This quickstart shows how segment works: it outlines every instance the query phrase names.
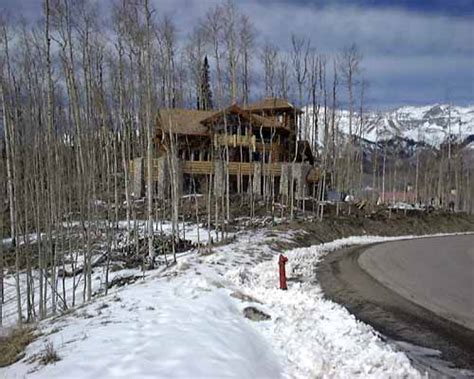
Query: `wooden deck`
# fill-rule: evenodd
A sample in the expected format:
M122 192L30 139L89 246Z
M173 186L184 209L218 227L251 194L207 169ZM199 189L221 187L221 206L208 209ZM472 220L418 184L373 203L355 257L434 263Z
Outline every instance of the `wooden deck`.
M262 174L268 176L281 176L281 163L274 163L266 164L246 162L228 162L229 175L253 175L255 166L262 165ZM214 162L208 161L181 161L183 173L188 174L203 174L208 175L214 172ZM226 170L226 162L223 163Z
M273 176L277 177L281 176L282 162L263 164L259 162L228 162L229 175L239 175L248 176L254 174L255 166L260 165L262 166L262 174L265 176ZM214 168L215 162L211 161L184 161L180 161L183 174L198 175L209 175L214 173ZM307 180L310 182L317 182L320 177L320 170L317 168L313 168L308 175ZM159 167L158 159L153 159L153 174L154 180L157 180ZM130 161L130 170L133 175L135 167L135 161ZM224 166L228 163L224 162ZM226 171L226 166L223 167Z

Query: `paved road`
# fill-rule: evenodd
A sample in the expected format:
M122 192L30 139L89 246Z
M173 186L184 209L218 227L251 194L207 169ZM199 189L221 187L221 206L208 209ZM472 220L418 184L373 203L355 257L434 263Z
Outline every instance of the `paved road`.
M316 275L325 295L332 300L344 306L360 320L371 325L394 344L406 352L416 367L437 377L474 377L474 359L473 298L474 294L473 279L474 272L473 257L474 235L449 237L437 237L346 248L327 255L318 265ZM440 358L431 352L420 352L419 346L441 351Z
M364 251L359 257L359 264L364 270L381 283L400 295L446 319L450 320L474 331L474 235L463 235L461 236L437 237L400 241L374 246Z

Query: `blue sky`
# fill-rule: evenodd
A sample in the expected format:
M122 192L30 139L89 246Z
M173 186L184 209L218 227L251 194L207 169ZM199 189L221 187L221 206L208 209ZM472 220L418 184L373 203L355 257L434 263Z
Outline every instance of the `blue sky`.
M291 32L308 36L319 53L335 54L353 42L357 43L364 55L363 74L369 83L368 102L372 108L391 108L406 104L426 104L444 102L463 104L474 104L474 0L289 0L240 0L236 2L241 10L252 18L258 31L260 43L269 40L288 50ZM209 7L218 4L221 0L151 0L158 12L172 16L176 23L181 38L183 39ZM0 0L0 8L14 12L23 11L29 20L38 16L42 0ZM111 0L99 0L105 5Z

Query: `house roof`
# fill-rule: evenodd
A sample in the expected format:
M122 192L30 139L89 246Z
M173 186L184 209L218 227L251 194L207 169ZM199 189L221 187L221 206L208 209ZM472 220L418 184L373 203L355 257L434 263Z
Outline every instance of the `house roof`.
M250 113L244 110L237 105L233 104L227 108L217 111L212 114L208 117L202 120L203 125L204 124L208 124L213 122L217 120L225 114L229 114L231 113L238 114L248 120L250 119L251 115Z
M217 120L225 113L236 113L248 120L255 125L271 128L279 128L292 132L285 125L274 118L268 118L255 113L257 110L272 109L296 109L286 100L274 98L268 98L264 100L250 105L244 108L234 104L224 110L216 111L208 111L188 109L160 109L158 118L157 127L165 133L171 132L177 134L186 135L209 136L209 124Z
M274 128L282 128L288 130L282 123L274 119L270 119L250 112L250 111L242 108L235 104L223 110L214 113L207 118L201 121L204 123L210 123L218 119L224 115L224 113L231 114L229 113L234 113L238 114L252 123L256 125L261 125L265 127Z
M302 113L302 111L294 106L286 100L281 98L272 97L268 97L264 99L247 105L244 109L252 112L256 111L265 110L277 110L292 109L299 113Z
M215 111L209 111L185 109L162 109L159 111L158 128L166 132L170 131L173 133L187 135L201 135L205 136L209 134L208 127L201 123L201 122L216 113Z

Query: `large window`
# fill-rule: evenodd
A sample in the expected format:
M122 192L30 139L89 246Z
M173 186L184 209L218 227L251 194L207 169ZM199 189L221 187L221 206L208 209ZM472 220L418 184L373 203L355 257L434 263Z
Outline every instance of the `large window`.
M248 123L244 120L242 120L239 116L234 114L229 114L231 115L227 115L226 124L223 120L218 122L215 126L215 131L218 133L225 134L225 126L227 126L227 134L245 135L246 127L247 129Z
M257 141L260 141L265 143L271 143L272 137L272 130L268 128L264 128L260 129L261 128L254 127L253 130L253 134L257 137ZM262 137L263 137L263 141L262 141Z

